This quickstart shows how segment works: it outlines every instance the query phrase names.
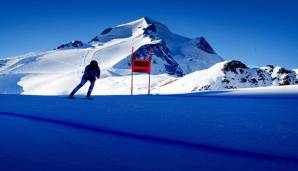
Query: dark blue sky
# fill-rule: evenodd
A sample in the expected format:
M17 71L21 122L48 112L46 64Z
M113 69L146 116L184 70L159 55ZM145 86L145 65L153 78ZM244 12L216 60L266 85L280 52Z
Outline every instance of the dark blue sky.
M135 20L144 16L148 16L155 20L165 24L174 32L191 38L204 36L219 54L226 59L237 59L246 63L251 66L260 66L268 64L281 65L290 68L298 68L298 3L294 0L275 0L265 1L249 0L251 1L213 0L212 2L196 0L198 1L185 0L177 1L164 1L152 0L144 1L140 0L136 1L130 0L123 1L117 0L65 0L61 1L55 0L48 1L44 0L29 1L23 0L18 1L14 0L1 0L0 13L0 57L5 57L17 55L32 51L42 51L54 49L59 45L70 41L76 39L84 41L88 41L103 30L105 28Z

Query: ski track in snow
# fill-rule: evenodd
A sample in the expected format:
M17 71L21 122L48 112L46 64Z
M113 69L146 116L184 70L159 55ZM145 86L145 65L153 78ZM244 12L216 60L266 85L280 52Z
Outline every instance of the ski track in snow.
M96 132L115 135L127 138L137 139L147 141L149 141L171 145L176 145L185 147L189 148L193 148L197 150L204 150L233 155L245 157L250 157L258 159L273 160L283 160L298 163L298 158L294 158L286 157L270 154L259 153L239 150L218 147L204 144L199 144L183 141L172 139L143 135L131 133L119 131L97 126L95 127L72 122L65 121L46 118L38 117L31 114L10 113L8 112L0 112L0 115L6 115L20 118L33 120L37 121L50 123L80 129Z

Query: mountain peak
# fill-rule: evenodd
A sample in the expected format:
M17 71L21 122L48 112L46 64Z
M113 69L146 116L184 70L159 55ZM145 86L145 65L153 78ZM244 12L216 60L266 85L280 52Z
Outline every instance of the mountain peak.
M148 24L153 24L155 21L151 18L147 16L146 16L141 19L145 20Z
M152 39L155 36L159 33L164 35L168 35L172 34L170 30L163 24L156 21L147 16L141 18L134 21L112 27L105 29L98 35L89 42L89 43L93 44L97 44L99 42L105 43L113 39L126 38L133 37L141 35L151 36Z
M143 17L138 19L124 24L119 25L117 26L130 25L138 23L143 23L148 25L151 24L156 23L156 21L151 18L147 16L145 16Z

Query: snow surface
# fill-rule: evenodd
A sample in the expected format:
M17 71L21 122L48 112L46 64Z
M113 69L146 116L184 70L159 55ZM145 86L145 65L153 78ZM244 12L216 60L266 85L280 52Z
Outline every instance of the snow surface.
M220 79L224 74L221 69L222 69L225 62L220 63L216 64L215 65L205 70L196 71L196 72L187 75L181 78L176 81L171 83L164 86L162 86L154 93L163 93L174 94L179 93L192 92L201 87L210 83L216 83L218 79Z
M225 94L223 95L236 95L240 96L240 95L259 96L273 96L271 95L277 96L281 96L285 95L289 96L293 95L298 94L298 85L289 85L287 86L272 86L266 87L248 88L244 88L231 91L227 90L226 91L222 91L220 92ZM212 91L208 91L211 93L212 93Z
M293 69L294 72L295 70L297 80L298 78L298 69Z
M36 96L0 95L0 126L1 130L0 137L0 170L57 170L128 170L132 171L155 170L267 170L298 170L298 163L298 114L298 91L293 86L248 89L233 91L203 92L199 93L175 95L127 96L96 96L93 101L86 100L82 97L72 100L59 96Z

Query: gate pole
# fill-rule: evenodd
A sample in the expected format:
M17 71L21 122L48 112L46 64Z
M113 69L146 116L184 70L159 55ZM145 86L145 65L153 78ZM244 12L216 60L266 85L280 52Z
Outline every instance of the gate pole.
M150 78L151 76L151 72L149 72L149 80L148 91L148 95L150 95L150 90L151 86L149 85L151 85L150 80L151 82Z
M149 58L150 63L149 64L149 68L150 66L149 71L149 80L148 91L148 95L150 95L151 83L151 66L152 52L152 47L150 47Z
M132 47L131 63L131 95L133 95L133 68L134 54L134 47Z

